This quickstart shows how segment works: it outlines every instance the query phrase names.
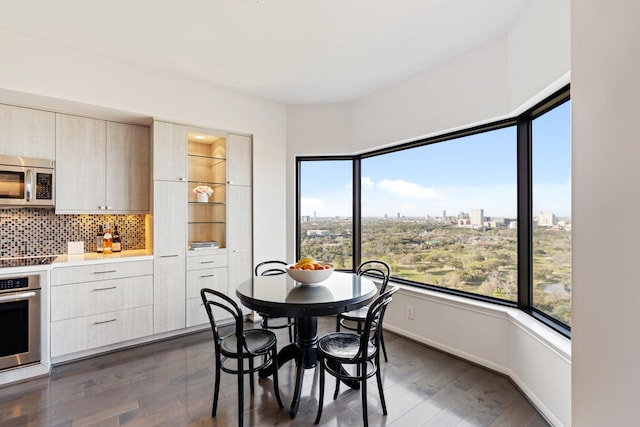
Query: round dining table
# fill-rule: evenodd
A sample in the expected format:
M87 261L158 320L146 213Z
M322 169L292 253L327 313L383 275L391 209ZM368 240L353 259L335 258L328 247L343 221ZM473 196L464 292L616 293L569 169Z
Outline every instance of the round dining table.
M314 284L302 284L293 280L286 274L271 276L257 276L242 283L236 290L236 294L243 305L258 312L277 317L296 317L296 341L285 346L279 351L277 360L279 367L290 360L295 359L296 365L296 381L290 411L290 417L294 418L298 412L304 371L317 365L317 317L347 312L367 305L378 292L373 280L352 273L342 272L334 272L329 278L322 282ZM258 373L262 378L269 375L273 372L270 367ZM357 383L344 382L353 388L359 388Z

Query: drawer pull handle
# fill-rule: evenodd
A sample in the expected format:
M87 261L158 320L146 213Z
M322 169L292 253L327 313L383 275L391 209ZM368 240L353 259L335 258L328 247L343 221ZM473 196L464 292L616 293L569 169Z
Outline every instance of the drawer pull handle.
M93 273L95 274L99 274L114 273L118 271L116 270L109 270L105 271L97 271Z
M103 321L95 322L92 324L96 325L108 323L114 322L117 320L114 318L112 319Z
M200 264L206 264L215 263L215 261L201 261Z
M201 275L200 278L214 277L216 275L212 274L208 274L210 275Z
M176 254L172 254L174 255L161 255L160 258L178 257L180 255Z
M110 287L100 288L96 288L91 291L102 291L107 290L116 289L116 286L112 286Z

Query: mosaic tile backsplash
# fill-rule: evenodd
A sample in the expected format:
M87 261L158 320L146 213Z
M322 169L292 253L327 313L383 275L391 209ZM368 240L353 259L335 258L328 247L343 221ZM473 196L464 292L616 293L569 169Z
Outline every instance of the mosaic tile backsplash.
M145 249L145 215L112 214L106 215L89 215L85 214L75 215L70 214L56 215L53 209L25 208L13 209L0 209L0 257L18 257L27 256L58 255L67 253L67 241L84 241L85 252L96 252L96 237L98 226L108 223L113 227L117 225L121 237L123 250Z

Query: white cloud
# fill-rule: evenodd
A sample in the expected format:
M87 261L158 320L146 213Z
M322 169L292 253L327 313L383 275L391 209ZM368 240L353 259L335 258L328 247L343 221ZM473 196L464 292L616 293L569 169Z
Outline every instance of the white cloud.
M436 189L432 188L424 187L418 184L409 182L402 180L392 180L384 179L378 183L378 188L403 197L419 199L434 199L443 197Z
M374 188L375 184L373 180L369 177L361 177L361 188L364 190L369 190Z

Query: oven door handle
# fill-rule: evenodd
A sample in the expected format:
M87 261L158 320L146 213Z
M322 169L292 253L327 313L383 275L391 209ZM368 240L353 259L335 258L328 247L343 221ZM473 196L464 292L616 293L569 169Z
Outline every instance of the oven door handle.
M28 292L24 292L16 294L4 295L6 296L0 296L0 302L9 302L16 301L29 298L36 296L36 292L32 291Z

